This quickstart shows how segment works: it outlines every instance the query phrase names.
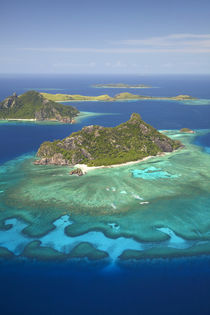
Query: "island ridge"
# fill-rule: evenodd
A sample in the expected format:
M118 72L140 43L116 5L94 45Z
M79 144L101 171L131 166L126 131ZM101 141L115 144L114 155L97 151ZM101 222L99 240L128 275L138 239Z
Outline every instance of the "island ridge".
M188 95L179 95L172 97L158 97L150 96L136 95L131 93L125 92L117 94L113 97L109 96L108 94L96 96L73 95L69 94L59 94L41 93L46 99L58 102L80 101L108 101L112 102L117 101L141 100L168 100L177 101L190 100L194 100L198 99Z

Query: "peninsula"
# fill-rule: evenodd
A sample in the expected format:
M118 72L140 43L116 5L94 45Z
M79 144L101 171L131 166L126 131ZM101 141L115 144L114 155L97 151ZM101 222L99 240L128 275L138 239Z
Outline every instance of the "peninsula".
M55 102L46 98L38 92L34 91L29 91L19 96L15 92L13 95L8 97L0 103L0 119L3 120L41 121L56 121L66 123L72 123L79 112L75 107L71 106L66 106Z
M118 101L141 100L162 100L179 101L194 100L198 99L188 95L180 95L169 97L158 97L150 96L136 95L131 93L125 92L123 93L119 93L112 97L106 94L105 95L93 96L76 95L72 94L59 94L41 93L46 99L51 100L56 102L60 102L81 101L101 101L105 102L107 101L111 102Z
M151 86L148 86L144 84L140 84L132 85L121 83L114 83L112 84L96 84L92 86L95 88L118 88L135 89L152 88Z
M53 142L44 142L40 147L37 153L38 160L35 161L35 164L48 165L48 164L61 165L67 165L74 166L78 164L85 164L88 166L106 166L127 163L127 162L136 161L151 156L155 156L164 152L171 152L183 145L178 141L175 141L162 134L148 124L143 121L139 114L133 113L128 121L115 127L104 127L91 125L83 128L82 130L74 133L62 140L57 140Z

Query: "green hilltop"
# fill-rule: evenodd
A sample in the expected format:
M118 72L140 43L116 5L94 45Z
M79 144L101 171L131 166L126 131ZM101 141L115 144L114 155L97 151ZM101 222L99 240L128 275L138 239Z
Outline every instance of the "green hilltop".
M114 98L110 97L111 96L104 94L106 95L94 96L88 96L73 94L55 94L45 93L41 93L44 97L50 100L57 101L57 102L62 101L114 101Z
M47 99L41 94L35 91L29 91L19 96L17 96L15 92L13 95L8 97L0 103L0 118L5 120L10 119L10 120L15 119L21 120L22 119L30 119L39 121L48 120L70 123L74 120L72 119L80 113L75 107L71 106L66 106Z
M44 142L39 149L37 155L40 159L34 163L44 165L48 164L63 165L68 165L85 164L89 166L96 166L120 164L125 162L134 161L150 156L155 156L162 152L171 152L181 146L180 141L175 141L162 134L141 119L140 115L134 113L127 122L121 124L115 127L88 126L77 132L73 133L65 139L52 142Z

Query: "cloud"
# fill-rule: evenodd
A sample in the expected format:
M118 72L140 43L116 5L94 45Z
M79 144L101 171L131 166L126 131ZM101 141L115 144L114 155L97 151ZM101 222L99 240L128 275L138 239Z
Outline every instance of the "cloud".
M208 48L197 47L177 48L145 48L111 48L107 49L99 48L74 48L50 47L44 48L42 47L38 48L32 47L30 48L21 48L21 50L35 52L41 52L54 53L52 52L61 53L89 53L110 54L120 54L151 53L190 53L194 54L201 53L210 53L210 47Z
M210 48L210 34L193 34L183 33L179 34L171 34L166 36L158 37L153 37L145 39L134 39L122 40L115 43L130 46L152 47L156 48L161 47L174 48L175 46L177 50L183 48L181 49L188 47L189 49L193 47L197 49L203 49Z
M108 62L110 61L105 62L105 66L111 68L127 68L128 66L129 65L125 63L119 60L120 61L118 61L114 63Z
M87 63L57 63L53 64L53 67L58 68L60 68L65 67L63 68L69 67L67 68L71 67L69 68L76 67L84 67L93 68L97 65L96 64L95 62L91 62Z
M110 46L109 48L91 47L30 47L18 48L25 51L45 53L85 53L108 54L129 54L152 53L188 53L195 54L206 53L210 53L210 34L194 34L182 33L180 34L171 34L166 36L154 37L143 39L131 39L121 40L113 42L109 42Z

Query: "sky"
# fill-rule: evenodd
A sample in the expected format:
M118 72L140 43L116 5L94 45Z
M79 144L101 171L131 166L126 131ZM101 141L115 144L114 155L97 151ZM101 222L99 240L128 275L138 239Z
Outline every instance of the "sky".
M101 73L110 74L210 74L210 1L204 0L105 0L50 0L0 0L0 73L31 73L37 74L41 73L58 74L88 73L95 74Z

